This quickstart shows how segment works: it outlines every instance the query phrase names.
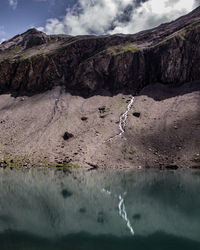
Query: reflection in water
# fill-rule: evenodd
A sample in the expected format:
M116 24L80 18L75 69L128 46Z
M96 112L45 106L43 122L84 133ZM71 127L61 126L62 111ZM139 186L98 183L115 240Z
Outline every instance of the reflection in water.
M110 249L137 249L189 249L200 249L200 198L198 190L200 189L200 179L199 172L181 171L174 172L168 171L105 171L73 171L70 175L59 172L39 170L32 170L25 172L0 170L0 234L1 250L8 249L67 249Z
M127 225L127 226L129 229L132 235L134 235L134 231L128 218L124 202L124 200L120 194L119 197L119 203L118 208L119 206L119 212L120 216L124 219Z

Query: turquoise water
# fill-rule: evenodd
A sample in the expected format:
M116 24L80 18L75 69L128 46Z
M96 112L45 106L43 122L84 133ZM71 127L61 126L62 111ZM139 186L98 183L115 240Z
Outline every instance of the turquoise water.
M170 249L200 249L200 171L158 171L152 170L144 171L70 171L66 173L59 171L48 171L38 170L16 171L0 170L0 249L4 250L65 249L81 250L106 249L120 250L125 249L157 249L161 250Z

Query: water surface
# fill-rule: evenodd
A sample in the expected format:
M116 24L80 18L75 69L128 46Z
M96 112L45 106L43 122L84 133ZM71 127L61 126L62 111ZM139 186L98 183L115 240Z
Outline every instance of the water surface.
M0 250L10 249L14 250L55 249L78 249L82 250L105 249L121 250L126 249L200 249L200 171L160 171L156 170L128 171L84 171L76 170L63 173L62 171L38 170L16 171L0 170Z

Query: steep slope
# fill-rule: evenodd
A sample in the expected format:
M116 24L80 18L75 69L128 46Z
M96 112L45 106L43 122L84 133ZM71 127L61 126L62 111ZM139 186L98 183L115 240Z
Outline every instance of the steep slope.
M173 22L159 26L160 27L133 35L123 35L103 36L99 37L93 36L81 36L73 37L64 35L52 36L47 35L34 29L29 30L0 45L0 92L7 92L14 91L18 93L33 93L47 90L58 85L64 85L68 91L74 91L80 95L87 95L94 94L97 90L106 89L115 92L122 90L131 90L136 91L140 90L145 86L152 83L157 82L176 85L182 83L200 79L200 73L199 69L200 63L200 7L189 14Z
M124 133L110 141L108 139L120 133L119 126L119 118L126 110L131 99L129 95L119 94L112 97L99 95L86 98L65 93L64 88L59 86L49 91L29 97L25 96L15 98L7 94L0 95L0 157L3 167L6 163L11 166L22 165L54 165L59 167L63 165L73 166L97 167L127 168L158 167L162 168L169 167L189 167L200 168L200 82L188 83L181 87L173 88L158 84L149 86L136 97L133 105L129 111ZM140 114L140 118L132 114Z

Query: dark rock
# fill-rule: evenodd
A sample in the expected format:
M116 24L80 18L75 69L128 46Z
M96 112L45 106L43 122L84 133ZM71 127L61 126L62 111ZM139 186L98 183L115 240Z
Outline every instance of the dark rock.
M63 197L63 198L67 198L73 195L72 194L72 193L66 189L63 189L61 192L61 193Z
M194 158L192 161L195 163L200 163L200 158Z
M67 174L71 174L72 173L69 168L63 168L63 173Z
M133 220L140 220L141 218L141 214L135 214L132 216Z
M162 170L163 170L163 167L165 167L161 164L159 164L159 169Z
M106 117L108 115L101 115L100 118L102 119Z
M63 161L57 161L57 164L63 164Z
M105 113L106 107L105 106L101 106L100 108L99 106L99 112L101 113Z
M63 139L66 140L70 139L70 138L74 137L73 134L66 132L65 132L63 136Z
M200 165L194 165L196 166L191 166L192 169L200 169Z
M99 167L100 166L90 163L87 162L88 165L92 167L93 168L91 168L87 170L90 171L97 170Z
M82 122L83 121L87 121L88 119L88 117L81 117Z
M66 158L63 162L63 164L67 164L71 162L73 160L68 157L66 157Z
M146 169L150 169L151 168L149 164L147 163L145 163L145 167Z
M141 113L137 111L135 112L133 112L133 116L134 116L138 118L140 117Z
M63 171L62 170L59 166L55 166L57 167L56 172L58 171L59 172Z
M104 217L105 217L104 213L102 212L100 212L98 213L97 222L103 224L105 219Z
M172 170L177 170L179 167L176 165L169 165L165 167L167 168L165 169Z
M81 208L80 207L79 212L83 214L84 213L86 213L86 208Z

